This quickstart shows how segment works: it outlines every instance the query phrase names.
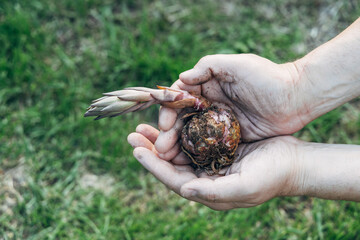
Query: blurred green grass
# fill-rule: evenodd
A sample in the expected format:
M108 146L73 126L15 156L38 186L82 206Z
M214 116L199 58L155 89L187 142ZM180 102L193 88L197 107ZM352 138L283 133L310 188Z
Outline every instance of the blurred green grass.
M35 0L31 1L3 0L0 4L0 170L0 238L8 239L273 239L355 239L360 237L359 218L359 205L355 203L304 198L278 198L255 208L216 212L198 204L186 201L168 190L144 170L132 156L131 148L126 142L126 137L141 121L156 125L157 108L153 108L142 113L94 122L82 117L89 102L104 92L129 86L169 85L177 78L179 73L190 68L204 55L219 53L255 53L279 63L293 60L303 55L319 43L328 40L356 19L360 12L358 1L312 1L278 0L270 2L260 0L253 4L246 1L182 1L80 0ZM357 99L319 118L295 135L307 141L360 144L360 105ZM13 182L14 190L4 185L12 169L17 169ZM87 186L89 176L95 179L91 188ZM313 36L317 29L326 34ZM96 188L96 183L105 180L103 186Z

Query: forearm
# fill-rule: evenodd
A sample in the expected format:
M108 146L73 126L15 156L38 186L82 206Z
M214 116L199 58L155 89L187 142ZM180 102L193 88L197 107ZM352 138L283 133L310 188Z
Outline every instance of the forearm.
M360 96L360 18L343 32L333 39L317 48L304 57L295 62L299 77L298 85L303 99L308 100L303 108L298 110L298 115L302 117L304 122L308 122L345 103L356 97Z
M298 193L292 195L304 195L327 199L360 201L360 146L354 145L345 145L310 143L304 143L299 147L300 155L300 161L302 162L302 166L298 180Z

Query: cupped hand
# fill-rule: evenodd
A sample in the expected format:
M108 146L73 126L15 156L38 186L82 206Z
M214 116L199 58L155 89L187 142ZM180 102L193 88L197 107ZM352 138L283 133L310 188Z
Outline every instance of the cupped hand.
M164 184L182 197L201 203L215 210L223 210L242 207L250 207L258 205L277 196L288 195L294 194L294 192L301 192L301 170L302 170L301 163L297 158L297 145L301 142L290 136L277 137L264 140L253 143L244 143L239 146L239 158L228 168L224 170L224 176L217 175L209 176L205 173L196 171L188 165L183 165L185 156L174 151L167 158L173 158L169 162L159 157L159 152L155 149L154 144L159 135L159 131L148 125L142 124L137 127L136 133L131 133L128 138L129 143L134 147L134 155L142 165Z
M244 142L250 142L275 136L291 134L303 128L306 123L303 119L302 113L307 111L307 101L301 93L302 84L298 84L298 73L294 63L278 64L272 62L264 58L251 54L238 54L236 55L212 55L204 57L196 64L194 68L180 74L179 80L174 83L172 87L191 91L201 95L213 102L226 104L233 110L240 123L242 140ZM167 108L162 108L160 112L159 121L159 126L161 133L155 145L157 150L162 153L166 153L176 144L181 126L181 122L176 122L179 111Z

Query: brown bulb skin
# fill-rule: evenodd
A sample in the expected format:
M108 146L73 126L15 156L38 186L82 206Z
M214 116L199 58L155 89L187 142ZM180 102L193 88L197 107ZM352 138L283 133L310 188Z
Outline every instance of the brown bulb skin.
M240 126L238 121L231 110L211 106L203 111L192 115L186 123L181 134L181 139L182 149L192 161L194 165L201 169L204 169L209 175L218 174L223 167L231 165L234 162L236 150L240 142L241 137L240 130Z

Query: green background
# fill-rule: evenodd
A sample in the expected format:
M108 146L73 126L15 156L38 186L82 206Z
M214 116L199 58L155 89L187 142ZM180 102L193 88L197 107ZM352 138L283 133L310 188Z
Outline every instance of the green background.
M295 60L340 32L360 15L360 4L357 0L301 1L289 0L259 1L174 1L156 0L152 1L108 0L0 0L0 239L353 239L360 238L360 207L358 203L324 200L302 197L274 199L258 207L219 212L181 198L164 187L133 158L131 149L125 138L142 121L156 126L158 108L154 107L140 113L97 121L82 116L91 100L106 92L129 86L142 86L169 85L177 79L179 73L193 67L202 56L218 53L255 53L278 63ZM356 99L309 124L295 136L307 141L360 144L360 100Z

